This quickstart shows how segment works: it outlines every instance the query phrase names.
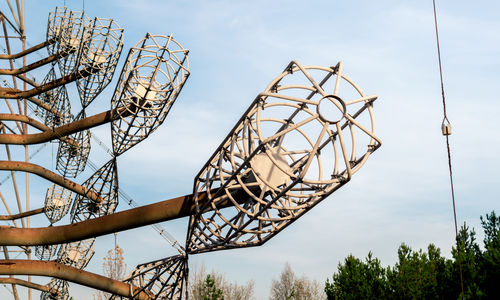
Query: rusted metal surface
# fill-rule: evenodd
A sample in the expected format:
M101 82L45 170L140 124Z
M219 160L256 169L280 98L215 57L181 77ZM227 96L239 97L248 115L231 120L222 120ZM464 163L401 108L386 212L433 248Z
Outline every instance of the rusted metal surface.
M44 212L44 208L39 208L33 210L27 211L13 215L0 215L0 220L15 220L17 219L26 217L39 214Z
M57 174L38 165L26 162L14 161L0 161L0 170L19 171L27 172L35 174L48 180L59 185L86 197L98 203L102 202L102 198L94 192L76 183Z
M43 131L51 129L48 126L43 123L36 120L28 116L19 114L10 114L0 113L0 120L5 121L17 121L28 124L38 129ZM2 142L0 142L1 144L5 144Z
M4 226L0 226L0 245L12 246L13 245L40 245L66 243L90 238L131 229L156 223L186 217L192 215L196 210L195 202L192 195L188 195L179 197L152 204L119 212L101 217L67 225L46 227L42 228L19 228ZM198 204L203 205L208 198L201 192L198 196ZM233 203L225 202L228 206Z
M34 126L40 126L40 129L44 130L43 132L30 134L0 134L0 144L16 144L20 145L44 143L70 135L88 129L108 123L118 116L114 111L107 111L66 124L52 129L41 123L27 117L16 117L12 116L8 117L8 114L0 114L0 120L5 116L5 120L9 119L22 121Z
M51 261L12 260L0 260L0 275L25 275L48 276L65 280L96 289L126 297L132 297L138 289L137 287L96 274L92 273ZM150 297L146 292L138 292L134 299L148 300Z
M23 51L19 52L15 54L0 54L0 59L16 59L36 51L41 49L45 47L54 43L55 41L53 38L52 40L46 41L45 41L27 49Z
M0 120L11 121L17 121L28 124L34 127L47 133L50 132L54 133L55 131L43 123L24 115L14 114L0 114ZM18 134L0 134L0 144L17 144L15 143L2 142L2 138L7 140L12 139L17 140L13 137L25 137L24 141L33 139L36 140L41 138L36 136L36 134L24 134L26 135ZM71 139L66 137L65 133L60 133L58 132L55 137L51 135L49 137L45 137L45 139L50 139L47 141L51 141L55 139L59 139L68 143L78 148L78 143ZM30 144L29 142L25 143L19 144ZM97 124L93 126L98 126Z
M16 69L0 69L0 75L16 75L23 74L45 65L56 61L65 55L67 55L66 53L62 54L58 53L42 59L40 60L23 67Z
M53 294L57 294L57 290L50 288L46 286L27 281L16 278L0 278L0 283L5 284L15 284L31 288L36 289L43 292L47 292Z
M83 78L92 74L92 66L90 68L75 72L53 81L43 85L40 85L29 90L23 91L13 88L0 88L0 98L11 99L15 99L28 98L36 96L44 92L75 81L78 79Z

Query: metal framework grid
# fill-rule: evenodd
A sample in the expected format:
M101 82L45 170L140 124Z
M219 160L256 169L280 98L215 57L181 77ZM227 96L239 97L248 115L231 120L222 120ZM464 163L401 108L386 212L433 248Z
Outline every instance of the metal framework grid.
M121 192L118 184L117 157L145 139L163 123L189 76L188 52L171 36L148 34L130 49L111 100L111 110L87 117L86 109L111 82L123 47L123 30L112 19L90 18L83 12L75 12L65 8L57 8L49 14L46 41L26 49L25 44L23 3L16 2L18 15L7 0L16 25L0 14L8 53L0 56L0 61L9 61L9 69L0 69L0 75L12 76L13 86L0 87L0 98L4 98L10 113L0 115L0 143L5 145L8 161L0 161L0 169L11 173L7 179L12 181L19 213L12 214L5 197L0 193L7 215L0 215L0 219L12 223L14 227L0 227L0 245L3 249L5 263L0 265L0 275L10 275L0 281L11 284L14 298L19 299L17 285L26 286L31 300L31 289L41 290L41 299L69 299L68 280L109 292L113 298L156 299L182 299L187 283L188 255L220 250L261 245L274 236L351 179L381 143L375 132L373 105L378 96L366 94L344 73L341 61L333 67L303 66L294 60L256 98L194 179L193 194L121 212L115 212ZM185 248L172 241L181 254L140 265L121 282L83 271L93 255L97 236L177 218L189 216ZM89 159L91 148L91 128L107 123L111 123L112 158L98 169ZM55 172L30 162L28 145L58 142ZM28 177L30 173L52 182L46 191L44 207L30 211ZM81 108L74 116L71 111L70 98L66 85L75 82ZM22 210L15 171L25 172L26 210ZM7 25L17 34L22 46L18 53L12 54L9 48ZM30 228L29 217L44 213L51 225L45 228ZM9 145L24 147L25 161L13 161ZM26 65L26 57L45 47L49 56ZM40 84L30 77L29 72L47 67L48 71ZM96 171L80 185L76 181L89 164ZM54 277L45 286L31 282L31 275ZM27 254L27 260L11 260L9 255L13 250ZM71 206L70 225L51 226L65 217ZM21 57L24 65L14 68L13 60ZM31 260L30 246L34 246L34 254L40 261ZM34 127L38 133L28 133L28 127ZM17 104L19 114L14 112L12 102ZM27 274L27 280L13 277ZM34 112L39 120L29 117ZM19 79L23 85L22 90L17 83Z

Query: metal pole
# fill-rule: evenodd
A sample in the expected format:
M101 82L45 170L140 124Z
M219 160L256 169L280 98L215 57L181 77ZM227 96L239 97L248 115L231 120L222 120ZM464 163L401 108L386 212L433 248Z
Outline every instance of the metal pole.
M0 260L0 275L25 275L48 276L58 278L111 293L130 298L139 290L139 288L120 281L115 280L96 274L92 273L51 261L16 260ZM146 292L142 291L137 294L134 299L149 300L150 296Z
M195 214L197 210L193 195L188 195L179 197L152 204L119 212L117 213L66 225L37 228L17 228L6 226L0 226L0 245L10 246L13 245L42 245L66 243L82 240L131 229L156 223L181 218ZM200 193L197 198L199 207L204 205L208 200L207 193ZM226 207L232 206L232 201L226 201L219 206Z
M38 165L26 162L18 161L0 161L0 170L4 170L15 171L20 171L32 173L44 178L50 181L81 195L90 199L95 202L100 203L102 202L102 197L98 194L93 191L59 175Z

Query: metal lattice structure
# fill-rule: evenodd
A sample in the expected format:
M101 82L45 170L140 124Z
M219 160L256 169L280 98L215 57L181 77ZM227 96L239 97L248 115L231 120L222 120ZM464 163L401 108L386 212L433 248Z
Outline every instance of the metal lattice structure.
M114 155L119 155L146 138L158 127L162 124L181 90L189 75L189 63L187 57L189 51L183 48L172 36L153 35L149 34L134 47L130 51L111 102L112 108L116 111L118 118L112 122L112 138Z
M84 171L91 148L91 135L89 130L83 130L70 135L69 137L74 143L62 141L59 144L57 155L57 162L56 169L62 176L67 177L74 178L83 171ZM74 121L85 119L85 112L83 111L72 120Z
M72 266L79 269L83 269L88 263L94 254L95 252L94 248L95 238L80 241L61 245L57 254L57 262L67 265Z
M0 220L15 226L0 226L0 243L5 257L0 267L0 274L9 275L4 281L11 284L14 299L19 299L16 285L27 285L30 300L32 287L41 291L41 299L69 299L69 280L111 293L113 299L182 299L186 290L188 267L188 256L211 251L262 245L350 180L381 145L380 139L376 136L373 105L378 96L365 94L343 71L342 62L330 67L302 65L294 60L254 100L194 179L192 194L115 213L120 195L131 206L134 202L118 186L117 157L148 137L163 123L190 75L188 51L170 35L148 34L130 49L118 78L108 111L89 116L90 107L112 80L123 48L123 30L111 18L90 18L83 12L76 12L63 7L49 13L46 40L26 50L24 42L24 14L14 15L16 26L1 13L8 54L0 54L0 62L9 62L9 69L0 69L0 76L10 76L13 84L0 87L0 95L10 113L0 114L0 144L4 144L8 160L0 160L0 171L9 172L14 191L7 196L15 198L19 213L12 213L4 196L0 193L7 215L0 215ZM172 236L167 239L181 254L139 265L122 282L83 270L94 256L96 237L103 235L175 219L189 216L186 244L182 247ZM97 140L111 158L99 168L90 159L93 128L107 123L111 125L111 150ZM42 148L29 156L28 145L58 143L54 169L29 162ZM43 208L30 210L28 173L49 181ZM10 53L6 23L19 35L22 46L17 53ZM22 208L15 172L25 172L26 210ZM44 214L51 225L41 228L30 228L29 217ZM53 277L48 284L42 285L31 282L32 275ZM24 147L23 160L13 158L10 147ZM11 251L24 251L27 260L10 260ZM36 53L43 57L28 65L25 58ZM40 82L30 75L35 69L46 76ZM164 236L170 236L158 225L153 225ZM14 60L22 58L23 66L14 66ZM25 282L13 275L28 275ZM79 100L70 107L76 93ZM31 260L32 246L37 260ZM64 218L71 206L70 218ZM76 89L66 88L74 82Z
M41 295L40 299L43 300L67 300L69 297L69 287L68 282L60 279L54 278L52 278L47 285L47 287L54 288L57 292L58 293L43 292Z
M88 180L83 183L83 186L101 196L102 202L97 202L84 196L78 195L75 199L71 213L71 222L73 223L106 215L114 212L118 203L118 181L116 165L116 159L112 159L92 175Z
M71 106L66 88L65 86L61 86L55 89L50 90L40 95L40 99L49 106L52 110L39 109L40 115L46 125L53 128L70 123L72 118L71 111ZM51 69L44 79L41 84L43 85L50 82L54 81L57 77L56 72L53 65Z
M187 243L187 253L196 253L229 248L253 246L262 244L351 179L368 158L381 144L375 133L372 105L377 96L366 96L358 86L343 73L341 62L335 67L303 66L293 60L281 74L270 83L263 92L259 94L195 179L194 194L206 193L209 199L208 203L199 206L199 212L191 217ZM341 85L343 81L359 94L353 99L343 99ZM356 147L365 134L365 148Z
M47 261L50 260L56 255L57 251L58 245L40 245L35 247L35 256L39 259L43 261Z
M91 75L77 80L76 82L81 101L82 107L87 107L95 98L111 81L123 47L123 29L118 26L112 19L101 19L96 17L87 27L85 34L86 38L81 51L81 56L79 60L82 70L90 70Z
M67 213L72 202L73 192L53 183L48 189L46 194L44 208L44 212L47 218L50 222L52 224L62 219Z
M49 47L48 51L50 55L55 55L59 53L62 57L58 62L59 70L63 76L70 75L79 66L79 58L81 54L83 46L88 38L87 34L87 30L89 19L84 12L69 11L66 7L61 8L56 8L53 12L49 14L49 19L47 33L47 41L55 40L55 48Z
M181 299L183 292L185 289L187 270L187 256L182 255L179 255L139 265L130 273L124 281L138 287L137 293L144 290L150 297L150 299ZM125 299L122 297L113 297L109 299Z

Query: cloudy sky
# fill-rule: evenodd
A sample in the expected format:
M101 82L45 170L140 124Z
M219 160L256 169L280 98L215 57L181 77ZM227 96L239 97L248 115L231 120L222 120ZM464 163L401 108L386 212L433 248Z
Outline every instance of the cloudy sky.
M431 1L297 1L122 1L88 1L84 3L87 16L110 17L125 29L125 50L117 71L121 69L126 51L149 32L153 34L172 34L184 47L189 49L191 75L164 124L152 136L123 155L118 160L120 187L141 204L147 204L191 193L194 177L257 94L294 59L305 65L331 66L342 60L345 73L368 94L378 94L374 109L378 135L384 143L351 181L263 246L190 256L191 268L204 265L239 283L254 280L257 298L267 299L272 279L278 277L285 263L289 262L296 273L323 282L336 270L337 264L350 254L363 258L370 250L387 266L397 260L397 248L403 241L415 249L426 248L429 243L435 243L448 258L454 238L453 219L445 141L440 129L443 115ZM479 216L500 208L497 191L500 184L498 152L500 148L500 104L497 90L500 80L500 37L499 2L491 1L460 1L437 1L448 116L453 128L451 143L458 220L476 228L482 241ZM122 247L130 270L137 264L166 257L177 253L151 227L118 233L118 244ZM26 1L26 24L29 43L33 45L44 40L48 13L64 1ZM102 258L113 245L113 235L97 238L96 253L87 270L102 274ZM187 218L161 224L180 242L185 242ZM114 82L91 106L92 113L107 110L114 87ZM71 294L75 299L88 299L94 291L88 288L72 285ZM101 164L110 158L95 144L92 160ZM95 134L109 144L109 125L94 130ZM82 10L83 1L65 1L71 10ZM42 216L32 220L34 225L47 225ZM33 195L33 199L43 205L43 195ZM119 210L128 209L127 204L120 204ZM51 153L47 150L44 159L48 161ZM0 295L6 294L6 288L1 288Z

